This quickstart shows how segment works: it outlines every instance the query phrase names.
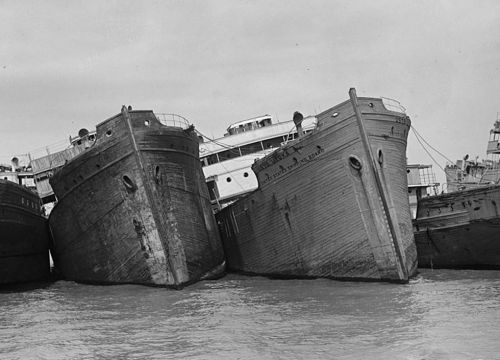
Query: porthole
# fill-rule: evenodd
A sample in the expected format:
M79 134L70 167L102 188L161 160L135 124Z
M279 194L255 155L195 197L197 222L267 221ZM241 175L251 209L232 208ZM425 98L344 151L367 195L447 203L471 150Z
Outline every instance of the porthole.
M137 188L135 184L131 178L129 176L125 175L122 177L122 181L125 187L128 191L135 191Z
M249 176L248 172L246 172L243 174L244 177L248 177Z
M354 169L359 171L362 167L362 163L361 163L360 159L353 155L352 154L349 158L349 162L350 166L354 168Z
M381 149L379 149L378 152L378 161L381 166L383 163L383 154Z
M371 101L369 104L369 107L373 108L374 106L374 105Z
M112 133L112 130L107 130L105 134L106 134L107 137L110 137Z
M154 170L154 179L157 185L158 184L159 184L161 180L161 177L160 166L156 166Z
M149 120L145 120L144 123L145 126L150 126L150 121Z
M232 181L231 177L227 177L226 180L228 183Z

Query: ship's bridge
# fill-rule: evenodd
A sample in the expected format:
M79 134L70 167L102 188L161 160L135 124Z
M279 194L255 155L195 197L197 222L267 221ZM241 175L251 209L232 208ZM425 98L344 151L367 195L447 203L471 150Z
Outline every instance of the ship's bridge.
M494 128L490 130L490 139L488 143L487 152L487 154L500 154L500 120L496 120L494 124Z

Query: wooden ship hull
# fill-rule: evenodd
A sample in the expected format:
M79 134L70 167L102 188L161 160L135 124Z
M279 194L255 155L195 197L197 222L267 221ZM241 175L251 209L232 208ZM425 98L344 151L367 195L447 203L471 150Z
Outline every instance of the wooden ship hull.
M54 263L64 278L75 281L108 284L131 283L178 288L205 278L220 276L224 270L224 256L219 234L210 203L199 159L198 140L193 127L186 128L163 125L152 111L128 111L124 108L121 113L97 125L96 142L86 150L72 159L49 179L58 201L50 215L49 222L53 237Z
M500 185L495 185L444 194L421 199L418 204L417 217L415 221L415 238L417 249L419 267L430 268L447 268L500 269Z
M228 269L245 273L279 277L322 277L335 279L406 282L416 272L417 262L408 197L406 169L406 149L410 120L404 113L387 110L381 99L363 98L357 99L354 89L350 90L351 99L317 115L318 124L316 129L259 160L252 167L258 178L259 188L215 214L220 226Z
M0 285L37 281L43 281L48 280L50 275L49 252L49 235L47 219L40 214L40 200L36 194L21 185L5 180L0 180Z

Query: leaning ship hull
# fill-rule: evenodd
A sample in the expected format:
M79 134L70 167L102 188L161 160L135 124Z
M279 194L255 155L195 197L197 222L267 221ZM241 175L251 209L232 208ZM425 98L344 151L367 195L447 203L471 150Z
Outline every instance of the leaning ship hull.
M458 269L462 268L483 269L500 269L500 207L500 186L483 186L483 187L449 193L421 199L418 205L417 219L415 221L415 238L417 249L419 267L432 268L447 268Z
M0 285L37 281L48 280L50 275L49 252L49 236L47 220L40 213L40 200L34 193L12 182L0 180Z
M179 287L223 271L224 257L219 235L211 209L208 194L199 160L198 142L193 130L162 125L151 111L124 111L120 114L98 125L95 144L64 166L50 181L59 201L51 213L49 221L54 240L54 263L64 278L84 282L107 283L133 283L151 285Z
M321 277L339 279L405 281L416 272L416 252L411 225L411 218L407 193L406 162L406 142L410 121L403 113L388 111L380 99L361 98L358 107L361 111L357 118L353 102L345 102L318 115L318 128L311 133L256 162L253 167L259 181L259 189L215 214L219 223L229 269L246 273L283 277ZM360 131L366 134L364 145Z

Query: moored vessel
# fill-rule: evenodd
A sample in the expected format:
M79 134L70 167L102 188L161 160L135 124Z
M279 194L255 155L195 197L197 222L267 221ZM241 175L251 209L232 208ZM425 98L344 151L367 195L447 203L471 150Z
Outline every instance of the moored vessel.
M32 191L26 187L5 179L0 179L0 285L49 280L50 275L49 254L49 236L47 220L41 213L41 205L39 197Z
M419 267L434 268L445 268L500 269L500 185L484 185L480 187L474 187L469 189L423 198L418 202L417 218L415 222L415 239L417 247Z
M181 287L205 278L220 276L224 269L224 256L199 159L198 139L192 126L177 116L166 118L149 111L136 111L123 107L121 113L97 125L95 139L88 148L71 159L50 178L50 184L57 198L57 203L50 214L49 221L54 241L54 263L64 278L77 281L99 283L133 283L157 286Z
M419 267L436 268L452 268L493 269L500 268L500 243L497 238L500 227L500 196L500 167L499 163L500 147L500 121L498 117L491 130L487 148L487 159L479 161L477 157L472 159L468 154L454 164L449 164L445 167L446 181L446 193L419 199L415 223L415 239L417 248Z
M219 211L216 215L221 231L228 269L246 273L282 277L322 277L338 279L406 282L416 272L417 262L408 197L406 169L406 144L410 121L403 108L394 102L378 98L357 98L354 89L350 89L350 99L317 115L317 125L311 132L283 145L279 149L256 161L252 167L258 179L257 189ZM302 133L300 112L294 115L298 133Z

